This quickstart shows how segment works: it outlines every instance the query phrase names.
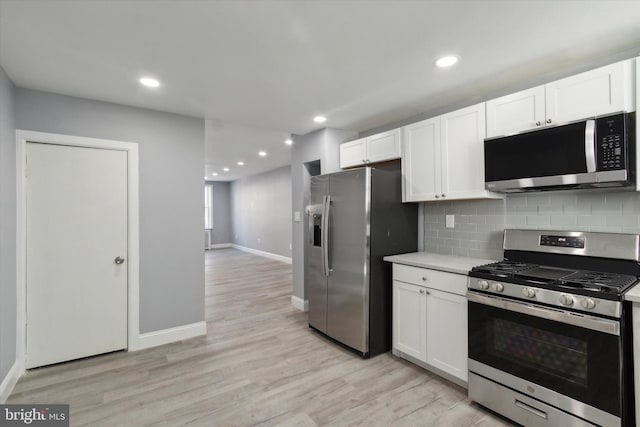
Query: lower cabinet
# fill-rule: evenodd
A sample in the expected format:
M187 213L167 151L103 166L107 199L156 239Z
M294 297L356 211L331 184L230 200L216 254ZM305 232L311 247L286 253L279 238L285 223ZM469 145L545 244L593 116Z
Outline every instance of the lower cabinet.
M465 295L436 289L444 283L432 283L432 274L437 279L444 276L446 282L452 281L459 282L455 289L466 289L466 276L412 267L398 266L404 268L415 269L420 282L413 283L397 280L398 276L406 279L406 275L396 274L396 265L394 265L393 298L393 353L447 378L465 387L468 379L467 364L467 300Z

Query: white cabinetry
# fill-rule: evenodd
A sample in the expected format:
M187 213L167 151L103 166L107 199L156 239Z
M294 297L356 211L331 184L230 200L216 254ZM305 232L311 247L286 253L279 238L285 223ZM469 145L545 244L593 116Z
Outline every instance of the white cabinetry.
M543 126L545 122L545 96L544 85L522 91L492 100L486 102L487 137L492 137L511 134Z
M595 116L618 112L635 110L635 99L633 78L635 70L634 60L627 60L592 70L513 94L492 100L487 102L487 137L495 137L541 127L569 122Z
M399 128L389 131L341 144L340 147L340 167L345 168L396 159L401 157L401 133Z
M482 103L434 118L403 127L403 202L420 201L483 198L499 198L504 196L486 191L484 185L483 141L485 136L485 105Z
M402 265L393 264L393 353L465 386L468 379L467 368L467 307L466 292L467 276Z

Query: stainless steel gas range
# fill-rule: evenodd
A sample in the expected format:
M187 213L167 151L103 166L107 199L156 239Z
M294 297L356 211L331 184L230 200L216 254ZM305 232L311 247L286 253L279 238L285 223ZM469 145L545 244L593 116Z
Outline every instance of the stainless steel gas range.
M469 273L468 290L469 363L469 398L525 426L634 426L633 359L632 354L631 307L624 300L624 293L638 282L640 274L640 235L529 230L504 230L504 261L476 267Z

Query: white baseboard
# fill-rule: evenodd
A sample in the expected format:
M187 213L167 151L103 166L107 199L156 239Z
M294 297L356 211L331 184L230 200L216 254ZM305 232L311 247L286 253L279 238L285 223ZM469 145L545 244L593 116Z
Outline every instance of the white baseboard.
M267 252L238 245L236 244L232 244L232 247L239 250L251 253L257 255L272 259L289 264L293 263L291 257L287 257Z
M130 345L128 350L135 351L158 346L199 336L206 335L207 331L206 321L200 322L153 332L141 334L140 335L134 348Z
M0 404L4 404L12 392L16 384L20 378L24 373L24 369L21 363L17 360L16 360L4 379L2 381L0 384Z
M223 243L221 244L213 244L209 246L209 249L216 249L229 248L233 247L231 243Z
M291 296L291 304L296 308L302 311L307 312L308 312L308 300L304 300L300 298L295 296Z

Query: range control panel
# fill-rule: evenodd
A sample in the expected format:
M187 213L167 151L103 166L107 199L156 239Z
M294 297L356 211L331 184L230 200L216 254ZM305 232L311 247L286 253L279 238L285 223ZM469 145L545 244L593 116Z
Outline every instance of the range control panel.
M569 248L573 248L584 249L585 245L585 238L583 237L559 236L547 235L540 235L540 246L564 247Z
M625 136L625 117L622 113L618 115L597 119L596 140L598 171L619 170L626 169Z

